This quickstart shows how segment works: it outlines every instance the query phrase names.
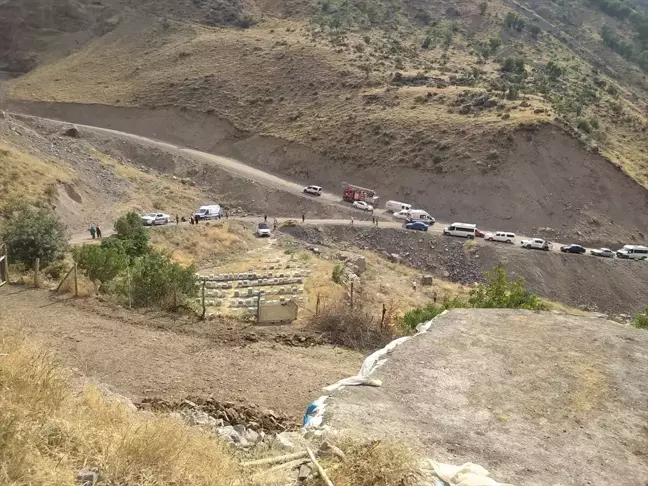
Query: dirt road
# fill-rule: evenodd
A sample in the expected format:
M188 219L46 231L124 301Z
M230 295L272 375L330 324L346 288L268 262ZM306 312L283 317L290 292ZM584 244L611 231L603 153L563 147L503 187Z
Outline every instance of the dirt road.
M303 192L303 186L260 170L233 159L208 153L129 133L88 125L76 124L76 126L92 132L108 134L123 139L132 140L144 145L148 145L171 153L187 155L197 159L209 162L217 165L224 170L240 177L247 178L258 183L284 191L308 199L314 199L325 204L338 207L348 211L349 207L348 203L342 202L339 196L332 193L323 192L319 197L308 195ZM380 225L384 227L401 227L403 222L395 222L389 213L383 210L375 209L373 215L381 220ZM308 224L321 225L350 224L350 219L334 219L308 220ZM363 225L371 224L370 215L360 210L354 224ZM439 221L428 229L431 233L440 234L448 223ZM79 244L90 239L85 235L76 235L71 240L71 244ZM34 120L41 119L56 123L61 121L52 119L20 114L14 115ZM555 242L551 251L559 252L562 244ZM288 219L294 219L299 220L301 215L295 215L295 218L282 218L277 220L282 222ZM517 234L517 241L530 238L527 236ZM244 220L258 221L258 218L240 218ZM104 232L105 236L109 236L112 232L109 230ZM486 229L480 228L484 231L495 231L498 229Z
M310 400L319 394L322 386L354 374L364 357L359 353L324 345L309 347L285 346L274 341L274 334L300 332L293 326L275 326L266 329L243 323L216 321L203 322L156 313L141 314L112 307L95 300L55 300L48 291L10 286L0 287L0 326L30 335L60 356L61 360L79 376L108 384L118 392L136 400L145 397L161 397L167 399L180 399L189 395L212 396L221 400L242 401L281 411L299 419Z

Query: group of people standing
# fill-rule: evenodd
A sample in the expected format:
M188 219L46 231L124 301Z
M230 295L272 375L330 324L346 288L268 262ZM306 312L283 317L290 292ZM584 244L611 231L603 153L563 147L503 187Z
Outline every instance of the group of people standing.
M102 239L102 233L100 228L98 224L92 223L89 229L90 234L92 239Z

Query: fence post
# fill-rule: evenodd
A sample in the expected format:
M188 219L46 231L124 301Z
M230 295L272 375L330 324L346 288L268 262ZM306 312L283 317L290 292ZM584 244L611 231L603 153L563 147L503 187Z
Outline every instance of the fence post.
M206 280L203 280L202 285L202 314L201 319L205 321L206 311L205 298L205 294Z
M74 293L75 297L78 297L78 271L77 264L75 261L74 266Z
M39 286L38 280L40 264L40 258L36 257L34 264L34 286L37 287Z
M384 327L384 323L386 314L386 307L384 303L382 305L382 310L381 325L381 329L385 328Z
M0 271L0 276L4 277L4 281L0 279L0 286L6 283L9 283L8 255L7 245L2 245L0 248L0 264L2 267L2 271Z
M63 284L68 278L73 271L75 271L75 267L72 267L66 274L60 282L54 292L57 293L58 293Z
M317 315L319 314L320 302L320 294L318 291L316 303L316 307L315 314Z

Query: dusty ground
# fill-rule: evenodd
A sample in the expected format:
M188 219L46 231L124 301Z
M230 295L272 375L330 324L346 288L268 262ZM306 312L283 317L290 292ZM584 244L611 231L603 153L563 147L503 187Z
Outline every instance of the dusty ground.
M530 486L563 485L567 486L623 484L643 485L648 475L647 411L648 333L604 320L547 313L490 309L486 310L455 310L437 319L428 334L413 338L397 348L390 357L371 377L382 380L383 387L349 387L334 393L327 407L327 424L339 429L351 428L372 436L408 439L433 459L454 464L475 462L490 470L493 477L502 482Z
M362 360L361 354L323 345L311 347L286 346L273 341L278 334L292 333L292 328L271 328L257 329L238 323L217 322L199 323L157 314L137 314L101 305L92 300L74 303L52 300L48 291L5 286L0 289L0 325L31 335L58 353L62 361L76 373L109 385L119 392L134 399L147 397L182 398L188 395L210 396L223 400L240 401L278 410L297 418L301 417L309 401L318 394L322 386L354 372Z

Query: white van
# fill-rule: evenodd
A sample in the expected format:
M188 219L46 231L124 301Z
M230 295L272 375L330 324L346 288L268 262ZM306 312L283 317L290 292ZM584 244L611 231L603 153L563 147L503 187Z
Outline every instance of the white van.
M221 213L221 209L219 205L207 205L205 206L201 206L194 214L194 218L199 220L218 219Z
M644 260L648 258L648 247L642 246L630 245L626 245L620 249L616 253L618 258L627 259Z
M445 227L443 231L443 235L462 237L473 239L475 238L476 224L454 223Z
M511 243L511 244L515 242L516 235L514 233L498 231L494 233L487 233L485 239L492 241L496 241L500 242Z
M385 210L390 213L397 213L401 211L407 211L411 210L412 206L406 203L391 200L386 202Z
M435 223L435 219L425 211L416 209L418 210L409 210L409 219L412 221L422 221L427 223L431 225Z

